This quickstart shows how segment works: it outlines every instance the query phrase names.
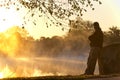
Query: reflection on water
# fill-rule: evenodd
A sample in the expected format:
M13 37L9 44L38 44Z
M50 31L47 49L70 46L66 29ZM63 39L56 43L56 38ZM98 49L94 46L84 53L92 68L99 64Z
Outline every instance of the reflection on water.
M40 57L29 58L25 58L21 57L23 58L16 58L12 59L6 58L5 60L5 57L3 63L1 63L2 67L1 65L1 72L3 72L2 69L5 69L7 67L9 71L11 71L12 74L7 75L6 77L26 77L41 76L49 76L58 75L56 76L63 75L79 75L84 72L84 71L86 67L86 63L85 59L83 59L79 57L56 57L52 58L44 57L40 58ZM5 75L7 74L3 74L1 75ZM10 76L12 75L14 74L14 76ZM2 64L5 63L7 64ZM7 62L8 61L10 62Z
M17 60L18 64L17 62L18 65L22 64L22 66L23 66L29 70L31 70L35 69L40 70L44 73L51 73L55 75L61 74L62 76L62 74L65 75L63 74L68 75L78 75L82 73L83 73L83 70L84 72L86 66L85 63L86 65L85 61L79 59L75 59L69 58L70 59L66 58L31 58L31 60L30 58L28 62L28 60L18 59Z

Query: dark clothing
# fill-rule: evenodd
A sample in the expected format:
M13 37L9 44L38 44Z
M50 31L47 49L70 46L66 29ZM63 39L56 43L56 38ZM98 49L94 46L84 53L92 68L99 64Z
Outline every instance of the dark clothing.
M99 56L99 55L101 52L102 47L103 43L103 34L101 30L97 31L95 31L88 39L90 40L90 44L91 48L88 59L87 63L87 67L85 73L85 74L89 75L93 75L94 73L95 68L97 60Z
M93 47L102 47L103 43L103 35L102 31L97 31L90 36L89 37L88 39L90 40L90 46Z
M92 47L89 54L87 65L87 67L85 71L85 74L89 75L93 75L94 73L95 68L97 60L102 48L96 47Z

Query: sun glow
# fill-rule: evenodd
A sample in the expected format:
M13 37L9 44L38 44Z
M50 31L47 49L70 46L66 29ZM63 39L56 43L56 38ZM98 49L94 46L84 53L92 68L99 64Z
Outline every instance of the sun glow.
M0 39L1 39L1 43L0 48L2 52L6 53L6 55L9 54L9 56L15 56L15 53L19 44L18 36L17 33L10 33L15 31L14 30L10 30L12 31L5 32L1 34L1 38Z
M3 69L0 70L0 79L10 77L15 77L16 76L15 73L13 73L9 68L7 64Z
M25 63L29 63L30 59L29 61L25 61L21 60L22 58L22 56L19 60L17 57L16 61L22 62L23 65L21 66L23 67L19 66L14 67L14 68L6 64L3 68L1 66L0 69L0 79L4 78L8 78L21 77L32 77L47 76L60 76L67 75L59 72L55 73L51 72L45 72L39 68L33 65L28 67L29 66L24 65L24 61ZM24 57L23 59L25 59ZM28 59L27 57L26 59Z
M0 7L0 32L3 32L12 26L16 26L17 24L17 26L21 25L22 21L22 20L20 16L19 12L16 11L16 8L11 6L9 9L7 9L4 7Z
M4 78L3 72L0 72L0 79L3 78Z

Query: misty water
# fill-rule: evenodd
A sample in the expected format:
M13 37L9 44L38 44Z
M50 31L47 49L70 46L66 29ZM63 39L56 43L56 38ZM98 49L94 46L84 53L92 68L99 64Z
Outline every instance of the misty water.
M87 56L72 56L74 57L66 56L62 57L62 56L60 57L33 57L29 58L27 57L12 58L12 59L5 57L0 58L2 62L0 63L1 67L0 69L3 70L7 65L7 67L11 73L8 72L6 76L7 77L11 77L13 74L13 77L27 77L42 76L54 76L69 75L78 75L83 74L86 67ZM97 71L94 73L98 73Z
M0 67L0 74L6 75L3 77L26 77L41 76L45 76L64 75L78 75L83 74L86 68L87 60L90 48L89 46L88 39L87 40L89 34L88 31L79 31L71 33L68 34L64 37L55 36L51 38L41 37L40 39L36 40L34 39L30 36L26 36L26 31L18 27L14 27L10 29L7 32L1 33L1 39L0 37L1 42L0 47L0 62L1 60ZM96 73L98 72L96 68Z

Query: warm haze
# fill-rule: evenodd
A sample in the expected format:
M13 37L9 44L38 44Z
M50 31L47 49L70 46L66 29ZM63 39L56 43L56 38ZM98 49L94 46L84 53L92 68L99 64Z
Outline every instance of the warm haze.
M95 6L95 10L93 11L88 9L88 12L83 14L85 15L82 18L85 20L89 20L95 22L93 21L98 21L100 24L103 30L108 30L109 27L116 26L120 27L120 22L119 24L120 19L120 15L119 17L120 11L120 4L119 6L120 1L118 0L102 0L102 5L100 5L96 4ZM8 29L9 27L14 26L20 26L21 28L23 21L23 17L27 12L27 10L23 8L21 9L19 10L21 11L16 11L16 8L15 8L11 6L9 10L5 9L7 8L2 8L1 6L0 11L0 31L4 31ZM55 27L54 25L51 27L47 28L44 21L48 20L45 18L39 18L41 19L37 19L37 23L38 25L34 27L35 26L31 24L32 22L25 26L28 31L29 31L30 35L34 36L35 38L39 38L41 36L52 37L50 36L57 35L64 35L67 31L68 30L63 31L62 32L61 27ZM49 20L48 21L49 23Z
M102 5L98 6L99 5L95 5L95 9L96 10L92 11L91 10L86 13L85 14L83 17L83 19L93 21L98 21L100 24L103 30L105 30L105 31L109 29L109 27L116 26L120 28L120 21L119 23L120 19L120 15L119 17L120 11L120 4L119 6L120 2L119 0L100 0L102 1Z
M38 18L36 16L37 26L33 25L32 20L33 20L31 17L29 23L25 25L23 29L21 28L23 23L24 22L23 18L27 13L27 9L23 8L22 8L18 11L12 6L11 5L9 10L3 7L0 7L0 32L4 32L0 34L0 42L1 40L0 49L0 62L1 60L0 67L0 78L9 77L27 77L36 76L57 75L72 75L81 74L85 68L86 56L89 50L88 42L87 38L89 34L87 31L80 32L83 33L76 36L69 35L68 34L66 38L60 37L44 38L46 37L50 37L56 35L65 35L68 30L67 24L66 22L66 26L67 28L63 31L60 29L63 27L57 27L53 25L52 26L47 28L45 24L46 21L50 22L49 21L46 17ZM120 7L119 5L120 1L118 0L102 0L102 5L98 5L98 4L95 5L95 9L94 11L90 10L82 16L83 19L93 21L91 22L98 21L100 24L102 29L104 30L108 30L108 28L113 26L114 25L120 27L120 23L119 22L120 18L119 13L120 15ZM27 30L32 37L37 38L40 40L34 40L30 37L26 39L26 37L22 37L22 36L19 32L20 31L25 29L26 30ZM46 36L40 39L39 38L42 36ZM16 28L10 28L14 26ZM20 28L19 28L15 26L19 26ZM17 29L20 30L17 32ZM4 1L2 0L0 0L0 1Z

